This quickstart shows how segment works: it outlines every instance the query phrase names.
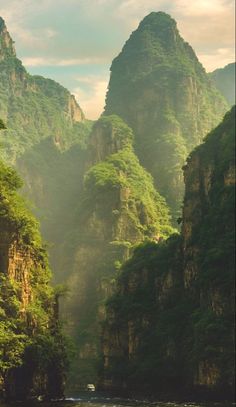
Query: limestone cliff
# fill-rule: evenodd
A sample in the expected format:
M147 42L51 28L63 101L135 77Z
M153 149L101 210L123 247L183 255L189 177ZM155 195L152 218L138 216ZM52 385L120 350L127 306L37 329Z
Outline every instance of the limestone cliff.
M4 150L1 150L1 156L9 162L14 163L16 159L42 140L48 137L52 137L56 145L61 149L66 149L80 139L83 132L83 128L82 124L85 119L82 111L75 99L69 92L69 91L54 81L38 76L31 76L22 65L21 61L17 58L12 40L7 30L4 20L0 17L0 115L6 124L7 130L1 135L0 140Z
M28 210L25 203L15 191L21 186L21 182L15 171L0 162L0 393L4 393L8 400L22 400L32 396L43 395L47 397L59 397L63 396L64 364L65 351L63 339L57 327L59 322L55 319L54 309L55 305L55 299L53 291L49 284L50 276L46 252L42 245L37 223Z
M3 19L1 17L0 20L0 26L1 38L0 55L0 59L1 61L5 59L7 56L14 57L16 56L16 54L13 42L8 32Z
M234 156L235 109L234 107L225 117L223 122L207 136L204 142L191 153L184 168L185 189L181 236L173 235L166 242L148 243L137 248L133 256L123 267L114 293L107 303L107 317L103 327L103 372L101 376L102 388L125 389L136 395L139 391L144 394L170 398L212 398L219 399L233 397L234 357L234 223L235 165Z
M227 108L227 104L222 96L216 90L196 56L191 46L182 39L177 29L175 21L168 15L162 12L153 12L142 21L137 29L133 32L120 53L114 60L111 67L111 75L106 100L105 114L117 114L133 129L135 136L135 150L142 164L154 177L155 184L160 192L167 200L175 215L180 211L184 187L181 167L182 167L188 154L221 119Z
M98 357L99 353L99 325L105 316L104 301L111 293L120 264L129 257L133 247L137 242L141 242L146 238L158 239L165 238L172 232L168 210L165 201L154 188L151 176L142 168L132 149L133 133L124 122L116 116L104 116L95 123L90 137L88 159L82 195L74 221L74 228L70 235L66 236L66 244L63 252L71 253L69 264L64 265L62 256L61 268L66 268L71 272L65 276L70 289L70 298L64 306L68 315L66 319L71 321L71 331L77 339L80 359L75 361L79 368L79 377L73 372L73 382L82 385L89 381L96 381L96 372L93 365Z
M64 241L64 236L73 226L72 219L80 194L83 179L87 140L91 127L91 122L85 120L83 113L75 99L66 89L54 81L43 77L30 75L16 56L13 42L3 20L0 18L0 50L1 54L0 67L0 115L4 120L7 128L0 135L0 155L6 162L14 165L25 181L22 192L33 204L33 211L40 222L43 238L50 243L50 259L53 269L58 270L57 255ZM60 276L56 275L55 279L60 280Z
M184 258L183 271L185 288L190 292L195 302L195 312L193 326L194 337L193 345L196 352L194 356L197 367L194 378L195 384L208 387L222 388L233 385L233 357L234 317L234 267L235 263L234 254L234 235L235 161L234 151L235 145L235 108L232 108L218 127L208 135L204 143L191 154L184 169L184 173L186 188L183 213L183 224L182 229Z

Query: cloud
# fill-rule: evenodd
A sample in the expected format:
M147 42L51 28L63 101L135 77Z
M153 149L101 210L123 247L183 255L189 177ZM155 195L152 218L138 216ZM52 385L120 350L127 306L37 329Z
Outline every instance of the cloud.
M103 59L95 58L80 58L68 59L64 59L37 57L23 57L22 60L24 66L27 67L41 67L54 66L63 67L81 65L96 64L100 64L104 63Z
M107 89L109 77L98 77L94 75L88 75L90 76L77 78L79 85L72 91L83 110L87 118L94 120L100 116L103 111L105 102L105 97Z
M211 72L217 68L215 67L223 67L230 63L234 62L235 58L235 55L231 48L220 48L212 54L210 52L204 53L198 55L199 59L203 65L208 67L207 72ZM219 66L219 60L222 64Z
M79 101L88 117L94 118L103 110L105 92L109 76L108 67L119 52L132 31L136 29L140 21L151 11L165 11L175 18L181 35L193 48L208 72L234 61L234 0L120 0L41 0L37 2L33 0L0 0L0 14L6 21L8 29L16 43L17 54L31 72L41 74L56 80L76 93Z
M120 51L124 43L143 17L152 11L164 11L172 15L177 21L181 34L193 47L199 56L206 53L206 45L217 57L219 48L234 48L234 0L199 0L195 1L183 0L89 0L41 0L37 2L33 0L1 0L0 13L6 20L9 29L16 43L17 51L21 58L42 58L68 60L78 59L102 58L108 62L112 60Z

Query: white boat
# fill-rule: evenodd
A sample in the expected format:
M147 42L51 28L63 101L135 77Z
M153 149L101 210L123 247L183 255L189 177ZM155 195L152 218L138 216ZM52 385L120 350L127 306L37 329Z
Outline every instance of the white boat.
M94 384L87 384L87 391L95 391L95 387Z

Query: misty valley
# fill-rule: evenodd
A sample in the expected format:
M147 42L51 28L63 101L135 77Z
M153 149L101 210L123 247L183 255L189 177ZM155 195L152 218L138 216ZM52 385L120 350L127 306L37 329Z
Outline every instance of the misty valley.
M234 350L235 196L235 110L234 102L235 63L207 74L191 46L180 36L175 19L163 12L152 12L143 19L124 45L118 56L112 61L104 111L97 121L87 119L76 99L70 92L54 80L30 74L16 55L14 42L4 20L0 16L0 406L88 406L229 407L234 399Z

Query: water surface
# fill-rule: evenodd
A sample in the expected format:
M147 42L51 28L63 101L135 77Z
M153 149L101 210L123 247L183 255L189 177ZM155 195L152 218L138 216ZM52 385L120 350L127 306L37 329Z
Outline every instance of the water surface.
M35 402L31 401L26 403L21 403L17 402L9 404L8 403L0 402L0 407L236 407L233 403L228 402L220 403L187 403L165 402L160 402L156 401L152 402L143 400L123 399L116 398L102 397L94 395L88 396L84 396L72 398L68 398L62 401L50 402Z

